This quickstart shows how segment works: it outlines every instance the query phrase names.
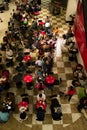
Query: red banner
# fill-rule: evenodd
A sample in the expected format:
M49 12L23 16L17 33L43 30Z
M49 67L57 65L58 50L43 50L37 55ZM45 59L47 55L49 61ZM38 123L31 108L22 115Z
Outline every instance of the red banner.
M77 7L76 16L75 14L74 28L74 33L76 40L76 41L78 45L79 50L81 54L83 61L86 71L87 71L87 50L86 35L84 25L84 20L83 9L82 2L80 2L80 0L79 1Z

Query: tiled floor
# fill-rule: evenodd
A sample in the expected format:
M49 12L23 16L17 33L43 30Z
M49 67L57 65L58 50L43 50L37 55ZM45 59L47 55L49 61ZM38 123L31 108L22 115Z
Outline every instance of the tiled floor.
M61 57L57 57L55 61L54 59L53 71L56 78L62 78L62 82L60 85L56 85L54 86L54 90L52 91L48 89L45 90L45 93L47 97L47 107L46 111L45 120L42 122L36 120L35 108L36 98L37 91L36 91L34 87L32 90L25 90L25 92L29 94L29 106L28 119L22 123L20 122L19 117L19 112L17 111L14 112L9 120L6 124L0 124L0 130L37 130L35 129L44 130L65 130L69 129L70 130L86 130L87 128L87 122L85 118L79 113L78 112L76 108L77 108L78 100L78 96L76 95L73 96L70 102L66 101L68 100L61 97L60 100L62 108L63 116L61 121L56 121L52 120L51 113L49 108L50 104L50 100L49 96L50 96L53 94L58 94L58 90L65 91L69 81L71 81L73 78L73 69L75 68L76 62L72 61L74 62L69 61L69 58L67 53L61 55ZM51 21L52 26L58 26L59 28L59 35L61 35L67 32L68 26L68 25L65 21L65 11L60 15L53 16L50 12L49 9L49 0L42 0L42 8L39 16L37 17L43 19L47 16L49 16ZM13 10L11 9L15 8L13 1L9 4L10 8L9 11L5 11L4 13L0 13L0 17L2 17L3 23L0 23L0 41L2 41L2 38L4 34L4 32L7 28L7 23L10 17L10 12ZM21 96L20 95L24 92L24 88L23 88L20 90L17 89L11 78L12 86L9 90L15 93L16 105L21 100ZM13 76L14 68L10 68L10 72L11 76ZM33 52L31 55L35 57L36 57L36 52ZM34 73L33 74L34 76ZM25 87L25 84L24 85Z

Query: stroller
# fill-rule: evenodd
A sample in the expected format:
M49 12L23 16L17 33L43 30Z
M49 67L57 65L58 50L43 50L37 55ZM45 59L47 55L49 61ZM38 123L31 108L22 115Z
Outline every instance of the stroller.
M52 97L51 99L51 103L50 107L51 113L53 120L61 120L62 115L62 111L61 106L57 98L56 97Z

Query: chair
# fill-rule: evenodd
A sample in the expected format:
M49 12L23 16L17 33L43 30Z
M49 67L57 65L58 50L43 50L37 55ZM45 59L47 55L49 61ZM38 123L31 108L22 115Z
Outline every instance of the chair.
M21 95L22 99L22 101L24 101L28 103L29 105L29 95L26 93L25 93Z
M42 121L43 121L45 117L45 109L44 111L41 107L37 109L37 114L36 112L37 119L35 120Z

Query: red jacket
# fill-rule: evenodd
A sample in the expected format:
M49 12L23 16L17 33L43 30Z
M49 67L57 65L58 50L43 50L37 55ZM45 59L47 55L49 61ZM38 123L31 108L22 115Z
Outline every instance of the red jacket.
M74 90L68 90L67 94L70 95L74 95L76 93L76 89L72 89Z

